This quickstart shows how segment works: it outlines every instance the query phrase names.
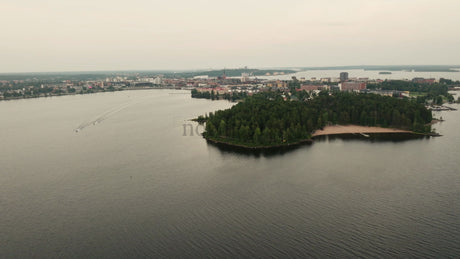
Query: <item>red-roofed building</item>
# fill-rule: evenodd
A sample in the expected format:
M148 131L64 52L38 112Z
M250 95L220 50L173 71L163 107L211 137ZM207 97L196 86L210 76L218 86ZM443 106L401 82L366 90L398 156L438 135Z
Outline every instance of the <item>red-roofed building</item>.
M357 91L366 89L367 85L366 83L362 82L344 82L342 83L341 84L341 90L344 91Z

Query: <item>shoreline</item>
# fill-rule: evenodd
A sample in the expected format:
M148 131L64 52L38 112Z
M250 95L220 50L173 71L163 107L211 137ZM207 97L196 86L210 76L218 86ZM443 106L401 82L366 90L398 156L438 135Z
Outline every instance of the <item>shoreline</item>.
M222 141L209 138L202 136L207 140L205 141L210 142L213 144L220 145L228 147L239 148L247 150L266 150L277 149L290 148L298 146L305 144L311 144L315 141L312 139L306 139L291 143L286 144L282 144L265 146L251 146L243 144L239 144L227 142Z
M354 125L334 125L325 127L321 130L317 130L312 134L311 138L298 141L293 143L262 146L253 146L228 142L221 140L212 139L204 136L202 137L206 139L206 141L219 146L257 151L281 149L297 147L301 145L314 143L316 138L327 136L347 136L353 135L366 138L375 137L375 135L380 135L391 134L404 136L423 137L436 137L442 135L435 133L419 133L407 130L397 129L393 128L373 127Z
M138 90L159 90L163 89L176 90L184 90L173 87L162 87L154 88L132 87L134 88L129 88L113 90L103 91L90 92L80 93L70 93L52 94L48 95L30 96L9 97L7 98L0 98L0 102L3 101L11 101L18 100L35 99L43 98L56 97L69 96L86 95L102 93L109 93L125 91Z

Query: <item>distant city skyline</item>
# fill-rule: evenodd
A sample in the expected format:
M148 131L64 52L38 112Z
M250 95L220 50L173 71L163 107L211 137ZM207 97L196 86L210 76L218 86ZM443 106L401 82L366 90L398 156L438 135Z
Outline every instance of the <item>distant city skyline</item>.
M23 72L141 70L171 70L214 69L244 67L297 67L367 65L460 65L460 36L457 32L460 22L460 2L455 0L400 0L303 1L299 0L275 1L214 1L206 0L196 1L174 0L165 2L141 0L126 1L90 0L73 1L41 0L5 0L0 3L0 29L2 37L0 44L0 73Z

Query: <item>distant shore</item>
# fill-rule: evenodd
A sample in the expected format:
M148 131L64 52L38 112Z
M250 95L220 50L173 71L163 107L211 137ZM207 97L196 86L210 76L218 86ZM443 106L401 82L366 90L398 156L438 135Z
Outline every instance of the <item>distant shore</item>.
M391 128L376 127L372 127L356 125L334 125L332 126L327 126L320 130L315 131L312 135L312 137L315 137L328 135L332 135L355 134L362 134L383 133L411 133L415 134L415 132L410 131L406 130Z
M31 99L42 98L55 97L68 96L85 95L101 93L110 93L123 91L140 90L151 90L162 89L179 90L183 90L181 89L176 87L168 86L166 87L138 87L122 88L114 90L112 90L88 92L81 93L77 92L73 93L63 93L57 94L53 93L36 95L28 96L15 96L4 98L5 97L0 97L0 101L10 101L14 100Z

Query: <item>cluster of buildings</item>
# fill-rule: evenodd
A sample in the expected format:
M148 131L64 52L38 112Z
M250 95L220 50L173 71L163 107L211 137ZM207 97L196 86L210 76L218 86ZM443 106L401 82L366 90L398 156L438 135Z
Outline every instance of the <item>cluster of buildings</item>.
M155 76L147 76L135 75L128 76L116 75L97 80L48 80L46 84L40 84L33 80L0 80L0 99L9 96L31 95L36 96L92 92L112 90L151 88L195 89L200 92L210 92L214 91L215 94L223 94L237 92L245 92L250 95L262 91L266 91L270 89L289 90L295 85L297 91L312 91L331 90L365 92L373 92L384 95L394 95L394 92L391 93L383 91L377 92L374 90L371 91L367 89L367 84L378 83L383 80L371 80L368 78L350 78L348 72L343 72L336 78L331 77L319 78L314 77L309 79L292 77L291 80L265 79L258 79L248 73L242 73L240 77L226 77L225 75L217 77L201 76L196 76L192 78L183 78L165 77L161 75ZM432 84L438 82L434 79L415 78L411 81L417 83ZM409 93L402 92L395 94L404 95Z
M412 81L412 82L416 83L425 84L432 84L440 82L435 79L436 78L431 78L427 79L418 77L417 78L413 78Z
M336 78L333 77L319 78L314 77L310 79L292 77L292 80L265 80L251 79L248 74L242 74L240 80L234 78L230 81L216 80L208 77L199 79L205 80L198 83L188 84L186 85L196 89L200 92L210 92L214 91L215 94L221 94L245 91L249 95L261 91L265 91L269 89L290 90L290 86L292 82L296 82L296 91L309 91L318 92L324 90L330 90L345 91L367 93L372 93L387 96L392 96L409 97L409 91L381 90L375 90L367 89L368 84L374 84L384 82L381 79L373 80L367 78L357 78L349 77L348 72L343 72ZM423 78L414 78L411 82L425 84L432 84L439 82L432 78L427 79ZM196 81L198 78L194 78Z
M294 77L290 80L270 80L250 79L249 74L243 73L240 79L234 78L230 79L228 78L224 79L220 78L214 79L206 77L193 78L194 83L188 82L186 86L189 87L194 88L199 92L213 92L216 94L222 94L236 92L246 92L250 95L261 91L265 91L271 89L275 89L285 91L289 91L291 86L295 86L297 91L314 91L329 90L352 91L361 91L366 89L368 79L352 79L348 78L348 73L345 72L340 75L339 81L332 78L322 78L318 80L314 78L307 80L303 78L298 79Z
M314 91L329 90L350 91L361 91L366 89L367 85L367 83L363 82L342 82L336 85L327 85L307 84L303 84L296 90L299 91L304 91L302 90L309 91Z

